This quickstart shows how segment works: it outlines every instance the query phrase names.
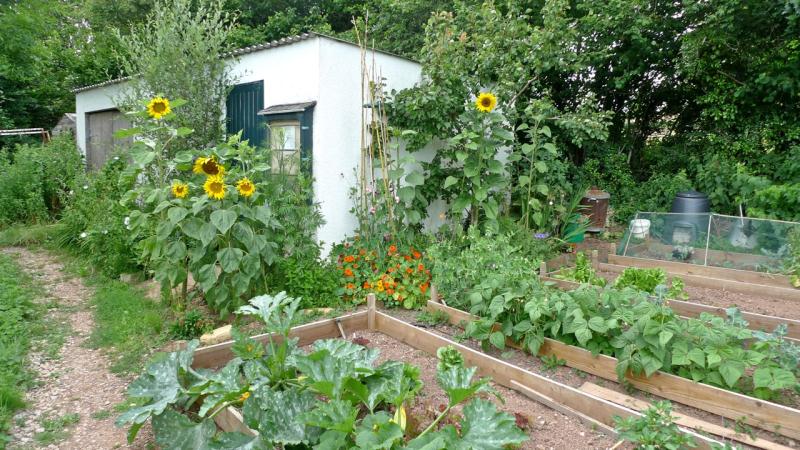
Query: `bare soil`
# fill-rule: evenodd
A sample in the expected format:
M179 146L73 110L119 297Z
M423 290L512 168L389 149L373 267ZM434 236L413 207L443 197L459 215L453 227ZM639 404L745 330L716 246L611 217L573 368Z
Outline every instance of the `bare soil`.
M9 448L37 448L39 444L34 435L45 431L41 423L43 419L61 417L70 414L78 414L79 422L66 428L68 438L44 447L50 449L108 450L113 448L128 449L146 449L153 438L149 424L142 429L133 445L127 445L125 429L115 427L114 422L117 414L113 408L124 400L124 393L129 381L109 372L110 363L101 350L87 348L86 343L95 325L90 300L93 292L80 279L69 276L56 258L44 251L21 248L6 248L1 251L16 257L19 264L45 291L47 297L36 301L56 306L48 311L50 318L67 326L67 335L58 355L54 358L35 350L30 356L30 366L38 375L39 385L27 393L26 400L28 406L15 417L11 435L13 440Z
M531 438L520 447L524 449L607 449L614 445L615 439L603 433L593 430L576 419L557 412L514 391L492 383L493 387L499 392L504 400L502 405L492 396L499 409L516 417L517 422ZM410 425L420 432L434 420L442 406L447 404L447 396L438 386L435 378L437 359L433 356L397 341L379 332L365 331L357 331L351 338L367 339L359 342L369 347L380 349L379 363L388 360L400 360L419 367L424 387L408 412ZM461 408L455 408L456 418ZM402 318L413 321L414 316Z
M637 390L628 391L625 387L614 381L607 380L563 365L552 368L544 364L541 359L520 351L512 349L503 352L493 349L486 353L535 373L571 386L577 388L587 381L651 403L655 401L664 400L663 398ZM708 412L673 402L673 411L732 429L738 429L736 422ZM752 434L762 438L794 448L800 448L800 442L768 431L749 427L745 425L738 430ZM430 331L449 338L463 334L463 330L448 324L425 327ZM418 312L401 310L385 310L385 312L410 323L415 323ZM585 445L570 446L562 445L552 441L555 448L570 448L574 449L597 448ZM476 340L468 339L460 343L480 351L480 345ZM554 414L559 414L538 403L531 402L539 408L543 408ZM730 443L747 449L752 447L736 442Z

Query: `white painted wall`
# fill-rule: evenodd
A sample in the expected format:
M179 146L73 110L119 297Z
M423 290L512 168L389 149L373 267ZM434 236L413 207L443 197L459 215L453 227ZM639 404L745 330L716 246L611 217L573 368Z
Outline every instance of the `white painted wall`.
M82 155L86 156L87 124L87 115L88 113L118 108L113 99L119 98L128 85L125 81L81 92L76 94L76 140L78 148Z
M349 193L358 181L356 173L360 160L362 99L361 94L361 55L358 47L323 38L319 42L320 54L319 97L314 116L313 172L315 179L315 196L321 203L321 212L327 223L319 230L318 239L325 243L324 252L334 243L352 234L358 225L356 217L350 211L354 205ZM417 63L403 58L376 52L374 58L376 72L384 76L387 90L410 88L421 80L421 66ZM370 64L374 56L371 52L368 57Z

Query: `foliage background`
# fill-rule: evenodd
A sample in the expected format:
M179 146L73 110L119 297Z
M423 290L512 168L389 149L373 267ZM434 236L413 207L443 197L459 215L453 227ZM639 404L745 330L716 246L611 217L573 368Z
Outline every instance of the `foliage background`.
M420 138L432 135L449 137L449 126L454 123L466 94L480 87L492 88L508 106L504 112L515 125L539 117L553 132L553 142L559 151L558 163L566 165L549 185L585 180L609 190L620 221L637 209L666 208L672 191L690 186L710 194L715 212L736 213L741 202L754 214L783 219L800 219L800 158L800 40L798 30L800 6L795 0L758 1L744 0L650 2L643 0L589 0L575 3L565 0L497 0L484 3L473 0L273 0L267 1L219 0L222 13L237 17L238 24L224 38L230 49L313 30L352 39L352 17L368 23L369 38L377 47L421 60L431 82L399 98L403 111L396 123L421 132ZM15 32L0 35L0 127L53 126L62 113L75 110L70 89L124 74L132 68L118 63L132 32L140 29L157 0L31 0L0 3L0 28Z

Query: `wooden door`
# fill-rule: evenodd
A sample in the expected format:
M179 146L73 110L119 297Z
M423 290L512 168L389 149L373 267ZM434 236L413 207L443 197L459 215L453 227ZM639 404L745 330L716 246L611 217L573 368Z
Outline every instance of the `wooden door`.
M87 168L90 170L96 170L102 167L117 146L130 142L130 138L122 139L114 139L114 133L122 129L128 128L131 126L129 122L119 110L108 110L87 114L87 141L86 156Z

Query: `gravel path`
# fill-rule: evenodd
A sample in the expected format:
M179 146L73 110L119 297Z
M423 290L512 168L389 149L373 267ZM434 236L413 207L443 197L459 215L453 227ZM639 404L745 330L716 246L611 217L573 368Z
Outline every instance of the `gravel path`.
M15 256L19 264L45 291L47 298L37 300L56 306L48 310L49 318L67 327L63 346L55 359L37 350L30 355L30 366L37 373L40 385L27 393L28 407L15 416L11 448L82 449L80 450L122 448L145 449L153 438L149 425L142 429L133 446L127 445L126 430L115 427L115 406L123 401L126 387L129 381L111 373L109 369L110 364L102 351L88 348L85 344L95 326L90 299L93 291L79 278L70 277L56 258L44 251L21 248L6 248L2 252ZM46 430L41 421L78 414L78 422L64 427L67 438L43 446L34 436Z

